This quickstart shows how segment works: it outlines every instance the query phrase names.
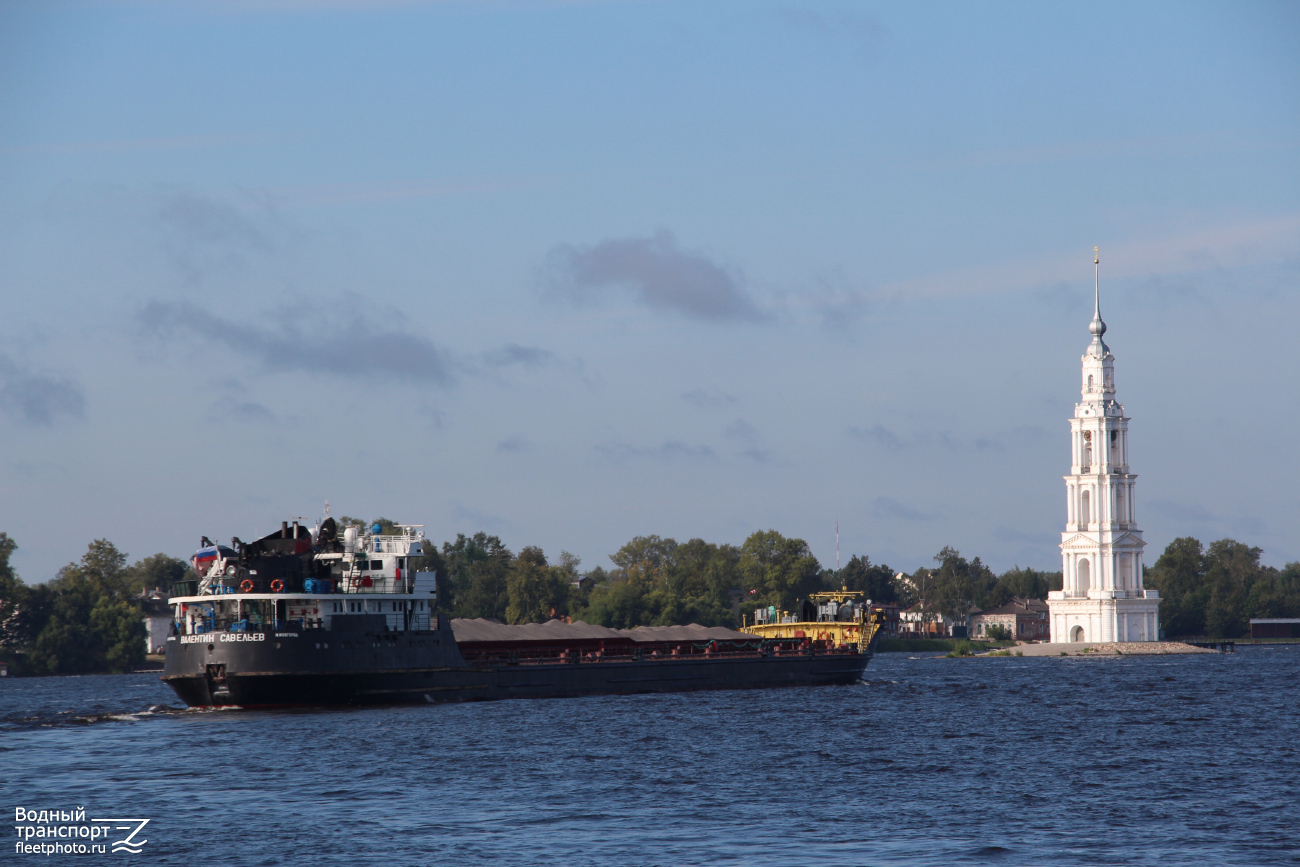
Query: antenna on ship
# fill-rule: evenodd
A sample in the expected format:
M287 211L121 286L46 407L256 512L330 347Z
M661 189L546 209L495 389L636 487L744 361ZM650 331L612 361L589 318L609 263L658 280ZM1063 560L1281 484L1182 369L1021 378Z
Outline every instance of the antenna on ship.
M836 520L836 571L839 572L840 568L840 539L838 517Z

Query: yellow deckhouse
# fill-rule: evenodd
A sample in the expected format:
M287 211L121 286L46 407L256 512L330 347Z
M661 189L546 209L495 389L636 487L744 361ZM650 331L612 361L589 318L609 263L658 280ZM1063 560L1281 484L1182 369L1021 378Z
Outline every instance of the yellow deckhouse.
M861 651L867 651L883 620L881 613L871 611L863 592L842 590L816 593L801 601L799 613L778 610L773 606L756 609L752 621L743 615L741 631L770 639L802 639L812 642L819 642L828 647L856 646Z

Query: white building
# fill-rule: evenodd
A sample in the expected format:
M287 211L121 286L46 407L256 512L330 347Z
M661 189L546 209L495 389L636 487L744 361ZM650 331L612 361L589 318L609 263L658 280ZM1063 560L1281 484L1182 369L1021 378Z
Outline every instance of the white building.
M142 593L140 599L146 633L146 654L161 654L165 652L167 638L171 633L173 613L164 595L156 591L152 593Z
M1099 314L1099 259L1095 257L1095 308L1089 330L1094 337L1082 358L1082 397L1071 420L1072 470L1065 478L1067 490L1067 519L1060 546L1063 558L1063 590L1049 593L1048 602L1052 642L1101 642L1154 641L1158 639L1158 592L1143 589L1142 552L1145 544L1136 523L1134 491L1136 476L1128 471L1128 419L1115 397L1114 358L1102 337L1107 329Z

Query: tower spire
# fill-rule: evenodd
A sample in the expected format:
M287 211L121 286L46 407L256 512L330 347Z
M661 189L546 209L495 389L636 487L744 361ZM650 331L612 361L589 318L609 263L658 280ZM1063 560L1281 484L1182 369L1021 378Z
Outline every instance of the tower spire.
M1104 357L1109 351L1102 337L1108 328L1101 317L1099 310L1099 248L1094 245L1094 274L1095 278L1094 309L1094 316L1089 325L1089 331L1094 336L1087 352L1098 357Z
M1094 275L1095 279L1094 312L1094 319L1100 319L1099 306L1099 247L1094 245Z

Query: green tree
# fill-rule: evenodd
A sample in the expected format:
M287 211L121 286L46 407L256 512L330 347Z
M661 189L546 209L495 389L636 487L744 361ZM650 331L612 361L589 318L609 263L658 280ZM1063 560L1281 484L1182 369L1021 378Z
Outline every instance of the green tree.
M740 549L731 545L715 545L697 537L677 546L671 563L665 571L661 589L667 594L659 618L660 622L677 616L676 622L697 622L710 625L734 625L735 616L730 612L733 593L739 595L742 581L739 570Z
M4 532L0 532L0 659L12 662L17 661L17 654L28 646L34 638L38 625L34 618L32 589L27 587L11 566L10 559L18 544Z
M711 597L718 605L729 609L733 594L740 596L742 592L741 586L743 582L739 566L741 552L739 547L728 544L719 544L714 550L705 571L705 583ZM736 625L734 614L729 614L726 623L718 623L717 625Z
M1233 638L1248 634L1250 619L1260 617L1300 617L1300 564L1289 564L1282 570L1260 565L1261 549L1230 539L1217 540L1206 549L1193 537L1180 537L1172 542L1145 575L1145 585L1159 591L1161 596L1160 615L1162 626L1168 634L1176 636L1209 635L1220 638Z
M569 608L575 618L614 628L631 628L642 625L666 625L695 622L704 625L735 625L735 617L730 608L730 595L739 583L738 571L739 549L729 545L715 545L698 538L681 544L670 538L639 536L620 548L611 558L618 568L608 573L598 569L588 574L580 587L569 599Z
M1145 572L1144 585L1158 590L1161 598L1159 615L1161 626L1170 635L1200 635L1206 632L1205 610L1208 594L1204 581L1205 565L1204 550L1199 540L1191 537L1179 537L1172 541L1150 569Z
M456 617L506 619L509 600L508 579L514 557L498 537L480 532L471 537L458 534L455 542L444 543L442 555L449 577L450 590L441 604L451 608Z
M932 604L934 610L960 623L964 622L978 599L987 599L997 580L991 571L977 557L968 562L956 549L946 545L934 558L940 565L934 573L934 592Z
M144 661L146 633L140 609L124 600L101 596L90 611L89 627L94 655L93 667L98 670L103 664L111 672L124 672Z
M576 618L591 623L617 629L632 628L650 623L646 608L646 593L641 588L618 573L609 580L597 584L590 593L588 604L575 614Z
M1263 570L1258 562L1263 550L1229 539L1213 542L1206 552L1204 581L1208 592L1206 603L1206 632L1214 637L1241 637L1249 632L1249 620L1252 614L1247 605L1252 589L1261 580Z
M10 538L7 532L0 532L0 592L9 589L18 579L10 563L11 556L18 546L15 541Z
M1279 618L1300 617L1300 563L1289 563L1281 570L1269 568L1262 569L1258 579L1252 587L1246 603L1252 617L1265 618Z
M610 580L610 574L603 568L598 566L581 576L577 587L571 589L569 599L569 612L577 619L587 619L586 609L590 603L591 597L596 588Z
M524 623L543 622L564 613L568 586L571 580L569 571L562 567L550 567L541 548L529 546L521 550L512 565L507 583L508 601L506 614L509 623Z
M79 564L74 567L80 576L103 588L104 592L117 596L125 597L131 594L130 582L126 568L127 556L106 539L95 539L88 547Z
M698 538L694 538L675 547L671 561L663 571L663 587L674 596L682 598L693 597L705 598L712 594L709 579L709 568L717 554L717 546Z
M855 555L837 572L828 569L822 583L829 589L837 590L843 587L851 591L861 592L875 604L889 604L898 601L898 591L895 585L894 572L886 565L874 565L866 555Z
M434 544L427 539L423 546L425 556L417 568L427 571L439 571L438 592L438 608L454 615L463 594L468 591L472 582L470 571L473 564L487 559L505 550L499 538L480 532L472 536L457 534L455 542L444 542L440 554Z
M454 611L457 617L494 619L504 622L508 618L507 610L509 595L508 587L510 564L509 559L494 558L472 564L468 570L468 584L459 595Z
M139 610L128 601L127 557L107 540L97 539L91 543L79 563L66 565L48 587L51 596L48 616L35 640L26 662L35 674L64 674L100 671L124 671L144 660L145 629Z
M912 574L899 573L895 579L896 597L902 607L907 608L919 605L923 611L928 612L932 609L936 591L935 586L935 571L921 566Z
M625 570L637 566L656 575L662 574L674 564L678 544L671 538L665 539L655 535L650 536L638 536L620 548L610 559L619 567Z
M976 601L981 608L991 608L1004 604L1014 598L1038 599L1045 600L1049 592L1062 589L1062 572L1042 572L1032 569L1016 566L998 577L995 585L986 598Z
M793 610L798 600L817 590L820 585L820 566L804 540L784 537L775 530L755 532L749 536L741 547L738 566L746 591L756 589L760 592L750 598L760 604L774 605L783 610Z
M579 578L578 568L581 564L581 558L564 549L560 551L558 567L562 569L568 574L571 581Z
M158 553L134 563L126 569L123 578L123 583L128 592L133 594L141 591L156 590L168 591L172 584L186 578L191 568L188 562L162 553Z

